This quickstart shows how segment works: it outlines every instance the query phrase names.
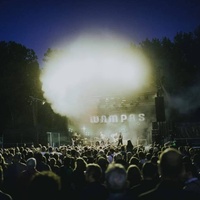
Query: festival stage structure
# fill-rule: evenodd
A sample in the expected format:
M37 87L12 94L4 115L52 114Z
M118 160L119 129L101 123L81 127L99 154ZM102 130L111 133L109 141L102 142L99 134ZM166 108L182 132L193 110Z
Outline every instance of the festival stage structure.
M164 98L156 95L155 91L150 92L142 93L135 97L131 96L127 97L117 96L109 96L93 97L94 101L97 102L96 107L90 113L86 113L77 120L69 120L69 128L70 132L74 131L80 133L81 137L83 138L83 142L91 143L95 143L103 138L104 140L115 144L117 139L117 135L120 131L123 135L124 141L125 142L129 139L135 144L149 144L154 142L158 142L164 138L166 134L165 110L164 103Z

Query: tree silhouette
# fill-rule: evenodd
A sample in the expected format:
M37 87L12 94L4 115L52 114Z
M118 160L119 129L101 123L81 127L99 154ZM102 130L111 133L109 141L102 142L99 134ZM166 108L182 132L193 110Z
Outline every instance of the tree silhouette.
M1 134L4 134L4 137L9 137L8 133L12 130L16 132L13 137L17 138L19 134L26 134L22 132L28 130L32 125L32 111L30 105L29 96L33 95L42 96L41 88L41 84L39 80L40 69L37 61L37 57L32 49L28 49L23 45L12 42L8 42L2 41L0 44L0 89L1 93L0 100L2 119L0 123L1 130ZM13 139L11 135L11 140Z

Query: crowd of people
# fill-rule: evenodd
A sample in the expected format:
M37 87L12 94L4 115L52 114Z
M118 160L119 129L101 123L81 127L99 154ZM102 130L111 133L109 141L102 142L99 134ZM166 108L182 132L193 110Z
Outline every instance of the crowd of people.
M0 200L33 200L46 199L50 200L57 199L72 199L79 200L83 199L92 200L121 200L138 199L142 200L149 199L196 199L200 200L200 150L189 146L160 145L156 144L147 147L140 145L133 146L131 140L127 140L125 145L122 141L115 145L63 145L58 147L54 147L46 145L13 147L5 148L0 149Z

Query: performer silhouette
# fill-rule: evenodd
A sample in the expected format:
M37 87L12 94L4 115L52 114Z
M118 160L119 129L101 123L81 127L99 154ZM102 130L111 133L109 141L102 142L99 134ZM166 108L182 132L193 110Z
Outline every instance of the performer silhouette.
M119 132L118 141L118 142L117 146L122 145L123 145L123 136L121 132Z
M100 132L100 144L103 145L105 144L105 137L104 133Z

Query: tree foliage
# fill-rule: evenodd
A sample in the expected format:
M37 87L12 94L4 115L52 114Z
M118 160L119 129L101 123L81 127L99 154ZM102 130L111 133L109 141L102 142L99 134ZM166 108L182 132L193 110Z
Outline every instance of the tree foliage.
M38 64L36 55L32 49L28 49L24 46L11 41L12 42L8 42L2 41L0 44L0 86L1 96L0 98L2 119L1 122L1 133L4 134L5 130L13 128L17 129L21 129L21 127L30 127L32 120L30 101L29 96L34 96L32 95L40 96L42 95L41 88L41 84L39 80L40 69Z
M200 81L199 77L200 73L200 62L199 58L200 46L200 26L195 29L195 32L183 33L184 32L177 33L172 41L165 37L162 40L154 39L151 41L147 39L140 44L141 48L146 55L150 60L154 72L155 78L155 82L162 85L170 96L176 96L177 100L180 96L179 104L183 103L183 98L187 98L189 107L192 102L191 98L198 100L200 99L198 93L194 93L194 88L198 88L200 85ZM200 106L196 104L191 111L191 114L194 114L195 110L198 110ZM177 111L175 108L173 114L174 116L174 120L177 117L181 118L181 114L180 116L174 115ZM180 108L180 104L178 107ZM194 118L196 117L196 113Z

